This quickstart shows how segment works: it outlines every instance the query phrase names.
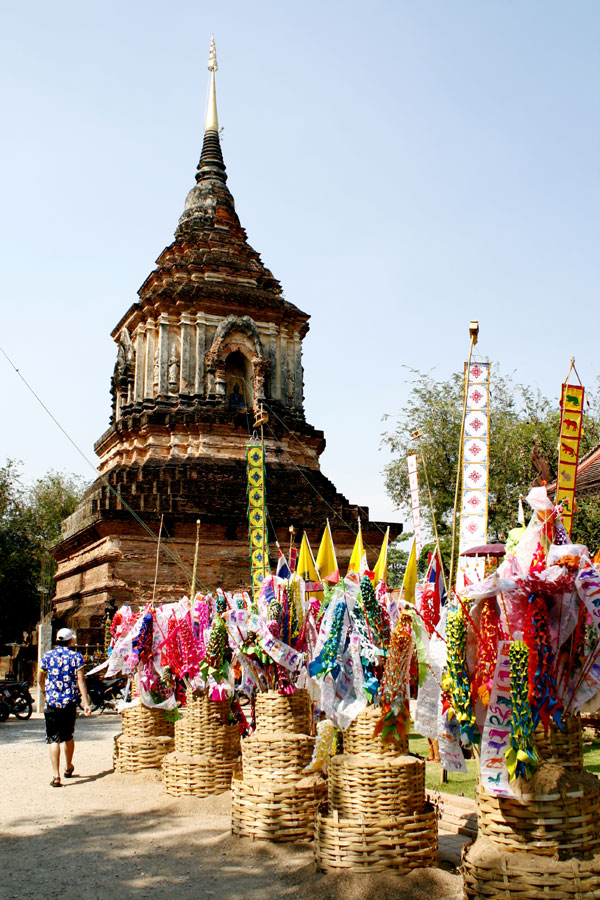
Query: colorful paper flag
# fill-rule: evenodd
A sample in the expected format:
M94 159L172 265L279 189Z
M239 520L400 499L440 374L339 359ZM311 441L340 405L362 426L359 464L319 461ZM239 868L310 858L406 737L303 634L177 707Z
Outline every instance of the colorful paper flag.
M316 568L321 580L326 579L332 583L336 583L339 579L339 570L334 546L332 538L329 520L327 520L326 526L321 541L316 561Z

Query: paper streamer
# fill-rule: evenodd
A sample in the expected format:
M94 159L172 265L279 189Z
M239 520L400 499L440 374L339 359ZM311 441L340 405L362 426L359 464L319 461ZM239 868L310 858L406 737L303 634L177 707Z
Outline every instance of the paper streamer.
M509 656L510 642L504 641L498 645L497 661L487 714L482 733L480 768L480 783L487 792L502 796L515 796L510 787L505 755L510 743L510 723L512 712L510 677L510 663Z
M419 559L422 547L422 532L418 480L418 475L417 458L416 454L412 454L407 457L407 461L411 507L413 523L413 530L415 539L417 560Z
M487 542L489 456L489 363L473 363L468 369L465 363L466 400L465 424L463 450L462 495L460 521L459 554L470 548ZM469 570L468 579L472 582L474 578L484 579L484 560L469 560L459 555L457 575L457 589L461 589L465 583L465 573Z
M252 588L255 601L257 601L263 579L270 574L266 513L266 499L264 453L262 446L257 444L248 444L247 449L247 474L249 541L251 568Z
M459 739L460 733L459 726L456 718L449 719L449 711L442 712L440 704L437 727L438 733L438 738L440 761L442 768L450 772L467 772L466 762L463 755Z
M584 392L584 386L563 384L560 403L561 409L561 424L560 429L556 504L562 503L562 521L569 535L571 534L574 505L579 449L582 427Z

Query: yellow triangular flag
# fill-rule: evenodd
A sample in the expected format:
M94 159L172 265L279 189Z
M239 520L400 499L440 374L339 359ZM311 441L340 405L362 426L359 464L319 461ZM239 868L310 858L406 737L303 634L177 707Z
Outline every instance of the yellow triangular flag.
M365 554L362 539L361 521L359 517L358 524L358 531L348 568L348 572L351 571L360 574L362 561Z
M329 520L327 520L326 528L323 533L316 561L316 568L319 574L321 580L332 574L336 574L339 576L337 561L330 528Z
M411 603L415 603L415 591L417 580L417 570L416 543L413 539L413 543L404 575L402 587L402 596L404 600Z
M304 581L308 581L318 583L319 579L316 569L314 559L306 533L305 531L303 535L297 563L296 567L296 571Z
M387 568L388 546L390 528L388 527L384 537L378 559L374 569L374 580L375 584L387 581Z

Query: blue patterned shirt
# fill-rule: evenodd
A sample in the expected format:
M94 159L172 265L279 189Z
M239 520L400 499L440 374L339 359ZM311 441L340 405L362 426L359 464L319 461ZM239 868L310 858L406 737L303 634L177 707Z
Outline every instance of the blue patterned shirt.
M64 707L79 700L79 691L77 685L77 671L84 666L83 655L65 646L58 646L44 654L40 667L46 674L45 692L47 705L55 707Z

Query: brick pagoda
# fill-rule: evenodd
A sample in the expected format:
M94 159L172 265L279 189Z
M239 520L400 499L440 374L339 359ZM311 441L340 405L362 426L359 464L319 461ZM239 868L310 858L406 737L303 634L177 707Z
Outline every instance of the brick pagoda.
M111 333L117 345L117 359L111 383L112 413L109 428L95 444L100 477L93 483L74 514L64 522L61 542L52 550L57 562L56 615L78 629L80 643L98 639L100 625L108 604L143 604L152 597L157 544L156 537L162 515L164 545L191 571L198 518L201 522L197 587L234 589L250 586L247 516L245 447L253 430L254 412L260 402L270 417L264 433L267 456L267 499L273 552L275 534L285 546L291 524L299 537L305 529L314 549L329 517L339 562L344 571L354 542L356 523L360 514L365 544L378 549L387 523L368 522L368 510L350 504L320 471L319 458L325 447L324 433L306 422L303 406L302 342L307 333L309 316L283 298L282 287L249 244L235 210L220 146L215 91L216 56L211 45L210 86L204 140L194 186L190 191L172 243L160 254L155 268L140 288L138 297ZM156 596L160 602L179 599L190 587L189 574L166 552L161 552ZM391 524L391 539L401 532L400 524Z

